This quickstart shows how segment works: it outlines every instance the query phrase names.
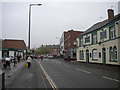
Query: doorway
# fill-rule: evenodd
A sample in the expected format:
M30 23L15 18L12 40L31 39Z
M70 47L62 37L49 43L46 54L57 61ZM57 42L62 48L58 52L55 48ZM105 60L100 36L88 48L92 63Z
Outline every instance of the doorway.
M87 48L86 53L86 62L89 63L89 50Z
M106 64L106 49L104 48L102 48L102 60L103 64Z

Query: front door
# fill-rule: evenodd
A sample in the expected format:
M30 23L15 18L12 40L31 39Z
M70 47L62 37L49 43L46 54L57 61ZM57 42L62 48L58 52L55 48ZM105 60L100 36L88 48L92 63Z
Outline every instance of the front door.
M106 64L106 49L104 47L102 50L102 58L103 64Z
M89 63L89 50L86 50L86 62Z

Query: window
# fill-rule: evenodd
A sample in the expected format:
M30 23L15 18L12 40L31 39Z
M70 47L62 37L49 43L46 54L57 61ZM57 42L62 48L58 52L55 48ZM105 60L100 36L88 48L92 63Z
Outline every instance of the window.
M116 37L115 30L115 26L113 26L109 28L110 32L110 39L114 39Z
M110 53L110 61L113 61L113 48L111 46L109 51Z
M90 36L86 36L88 37L85 37L85 43L91 42L90 41Z
M110 61L115 62L117 62L117 47L115 46L112 48L111 46L109 50L110 54Z
M81 38L80 41L80 46L83 46L83 38Z
M82 60L84 60L84 51L82 49Z
M100 32L100 39L103 39L107 37L106 30L102 32Z
M95 44L97 43L97 33L95 33L94 35L93 33L92 39L92 43Z
M92 58L93 60L97 60L98 58L97 53L97 49L93 49L92 54Z
M84 51L82 51L84 50L80 51L80 60L84 60Z
M117 49L115 45L113 49L114 55L114 61L117 61Z

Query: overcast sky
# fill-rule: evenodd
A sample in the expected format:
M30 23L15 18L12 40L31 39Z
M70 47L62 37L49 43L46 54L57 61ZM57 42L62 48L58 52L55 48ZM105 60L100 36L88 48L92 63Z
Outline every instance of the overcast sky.
M103 20L107 19L107 9L111 9L110 8L114 9L115 14L118 14L118 2L37 2L35 3L40 3L43 5L41 6L32 6L31 25L31 47L37 47L41 45L42 44L57 44L59 43L59 39L64 31L67 31L71 29L79 31L84 31L91 27L94 24ZM2 23L2 37L3 39L7 38L8 39L21 39L25 41L26 45L28 45L28 29L29 9L29 2L2 2L2 4L0 4L0 12L2 12L2 22L1 21L0 24ZM1 18L1 13L0 16ZM55 37L60 37L58 38Z

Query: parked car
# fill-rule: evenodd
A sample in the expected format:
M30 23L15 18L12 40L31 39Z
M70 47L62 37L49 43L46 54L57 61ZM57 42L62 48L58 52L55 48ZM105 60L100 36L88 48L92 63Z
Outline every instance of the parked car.
M51 56L48 56L48 59L53 59L55 57Z

